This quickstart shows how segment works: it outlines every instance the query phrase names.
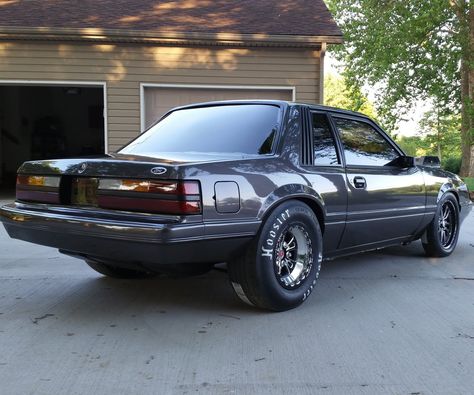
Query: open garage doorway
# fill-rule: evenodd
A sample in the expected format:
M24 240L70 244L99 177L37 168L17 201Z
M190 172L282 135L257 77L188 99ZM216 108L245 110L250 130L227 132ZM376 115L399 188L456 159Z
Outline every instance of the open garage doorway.
M17 169L24 161L44 159L63 158L101 154L105 152L104 86L58 85L52 85L4 84L0 83L0 191L4 193L14 190Z

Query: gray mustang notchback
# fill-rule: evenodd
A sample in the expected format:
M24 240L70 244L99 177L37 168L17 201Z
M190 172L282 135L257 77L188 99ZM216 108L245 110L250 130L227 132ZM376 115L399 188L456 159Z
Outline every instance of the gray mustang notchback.
M231 282L237 295L246 302L261 308L279 311L295 307L307 299L316 284L322 260L421 239L428 256L440 257L450 255L456 246L461 223L472 208L467 187L458 176L440 169L438 158L410 158L370 119L360 114L327 107L277 101L231 101L199 104L173 109L144 133L116 153L97 158L63 159L25 162L18 171L16 201L1 208L0 218L11 237L56 248L64 253L84 259L93 269L107 276L125 278L154 276L160 273L199 274L211 269L215 263L227 262Z

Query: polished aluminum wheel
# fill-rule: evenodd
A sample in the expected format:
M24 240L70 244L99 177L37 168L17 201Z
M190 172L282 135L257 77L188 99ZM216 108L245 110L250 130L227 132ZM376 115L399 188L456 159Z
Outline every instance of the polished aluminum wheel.
M288 289L293 289L299 286L308 275L311 270L313 262L313 256L312 243L308 233L301 225L296 225L288 228L281 236L278 241L276 246L275 267L275 271L277 278L282 286Z
M456 241L457 225L457 213L455 208L453 202L448 200L442 205L438 223L438 230L439 240L441 245L445 250L449 250Z

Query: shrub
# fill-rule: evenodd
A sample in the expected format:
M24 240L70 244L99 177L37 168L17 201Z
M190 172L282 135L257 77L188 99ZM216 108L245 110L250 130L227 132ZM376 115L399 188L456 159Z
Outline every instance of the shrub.
M442 161L442 168L446 170L456 174L459 174L461 166L461 158L459 157L448 157Z
M474 178L464 178L464 181L467 185L470 192L474 192Z

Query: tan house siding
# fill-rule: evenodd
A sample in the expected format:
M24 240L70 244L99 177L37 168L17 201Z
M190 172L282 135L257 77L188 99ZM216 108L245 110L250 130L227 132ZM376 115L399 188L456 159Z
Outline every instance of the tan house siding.
M115 150L140 132L140 83L161 84L172 84L260 86L285 86L296 87L296 101L315 103L320 101L320 51L300 49L227 48L167 47L137 45L109 44L22 42L0 42L0 80L106 82L108 115L108 142L109 150Z

